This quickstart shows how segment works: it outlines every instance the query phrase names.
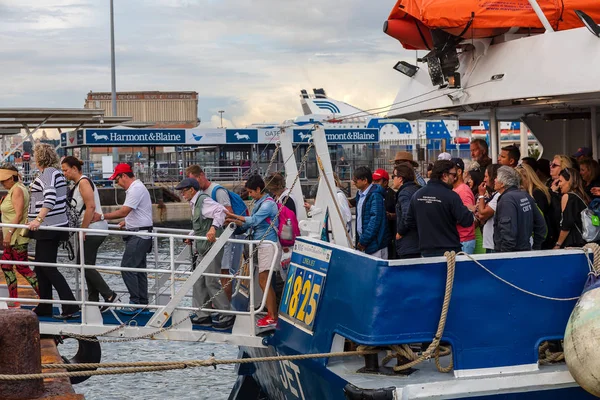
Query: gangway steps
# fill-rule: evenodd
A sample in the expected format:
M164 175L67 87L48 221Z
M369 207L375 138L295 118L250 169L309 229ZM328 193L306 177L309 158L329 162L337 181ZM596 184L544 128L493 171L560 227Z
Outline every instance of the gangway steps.
M97 336L100 341L105 339L110 341L119 338L127 340L157 332L156 328L146 325L155 313L147 310L134 314L129 311L114 310L102 313L102 324L83 324L81 317L64 320L48 317L39 317L41 334L63 335L68 336L68 334ZM225 330L218 330L211 327L195 325L188 319L179 324L175 328L170 329L172 322L170 318L164 325L165 331L152 336L152 339L160 339L217 343L224 343L254 347L264 347L262 340L264 336L269 334L273 331L259 331L256 336L245 334L249 331L244 327ZM246 325L249 321L244 321L248 317L238 316L239 324ZM103 336L106 332L111 331L123 323L127 324L127 326ZM177 323L183 319L177 312L174 316ZM60 314L60 310L54 307L54 315Z

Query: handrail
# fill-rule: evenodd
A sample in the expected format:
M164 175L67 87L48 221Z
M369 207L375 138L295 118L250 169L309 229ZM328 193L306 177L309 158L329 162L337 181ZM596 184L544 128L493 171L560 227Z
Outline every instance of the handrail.
M52 227L41 226L40 230L64 232L76 232L79 238L80 263L66 262L49 263L45 262L0 260L0 264L35 266L44 267L48 266L66 268L80 271L75 275L77 288L73 291L80 300L64 300L52 299L48 300L20 298L0 297L0 302L18 301L25 304L44 303L42 304L80 305L82 314L78 332L85 332L88 325L94 326L94 336L99 326L103 326L102 320L88 313L90 307L130 307L140 310L161 310L166 306L159 304L159 297L167 292L172 299L176 297L181 298L187 295L179 293L182 289L175 287L175 276L182 276L188 279L194 273L187 270L180 270L176 269L178 265L190 265L190 262L175 261L175 240L209 240L204 236L196 236L188 229L181 229L156 227L153 232L141 231L125 231L117 229L115 225L111 225L109 230L82 228ZM85 264L83 241L84 234L95 234L125 236L139 236L150 237L154 240L163 239L169 240L168 259L159 259L165 253L155 253L155 268L147 268L143 269L126 267L103 265L89 265ZM91 269L110 271L128 271L149 274L155 274L156 292L152 304L109 303L100 301L96 302L86 300L85 271ZM247 262L249 266L248 270L242 269L236 274L201 273L207 277L236 279L249 282L249 306L247 311L231 310L218 310L211 308L199 308L183 306L179 302L174 306L173 310L185 312L194 312L201 311L235 315L246 315L253 321L255 314L265 309L268 290L263 292L259 308L255 310L254 297L254 261L252 256ZM277 252L277 244L270 241L234 239L230 238L226 241L250 245L250 254L253 254L253 247L261 243L276 247ZM28 225L20 224L0 224L0 228L28 229ZM267 286L269 285L276 268L276 256L270 264ZM161 278L165 276L170 276L170 282L167 288L162 287ZM98 259L105 257L110 260L119 260L119 257L103 256L99 254ZM249 336L256 336L253 328ZM114 336L112 328L107 334ZM155 328L148 323L145 328ZM114 327L114 325L103 325L107 327ZM159 267L168 264L167 268ZM175 313L170 316L175 319ZM249 326L254 327L254 322ZM178 321L172 321L173 325ZM123 329L129 328L124 325Z

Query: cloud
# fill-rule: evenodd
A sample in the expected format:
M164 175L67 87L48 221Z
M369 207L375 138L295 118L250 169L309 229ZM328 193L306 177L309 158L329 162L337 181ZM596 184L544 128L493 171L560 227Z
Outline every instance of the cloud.
M396 41L382 33L381 28L393 5L382 2L367 4L362 0L319 0L296 1L260 0L245 2L230 0L115 0L115 18L117 74L117 90L196 90L199 94L199 116L206 126L214 126L218 110L225 110L228 122L238 127L261 122L279 122L301 114L298 95L301 88L324 87L330 96L363 108L370 108L390 104L395 97L398 74L391 69L395 62L412 54L402 50ZM88 91L110 91L110 42L108 2L89 0L2 0L0 7L0 39L3 44L3 78L0 82L0 107L82 107Z

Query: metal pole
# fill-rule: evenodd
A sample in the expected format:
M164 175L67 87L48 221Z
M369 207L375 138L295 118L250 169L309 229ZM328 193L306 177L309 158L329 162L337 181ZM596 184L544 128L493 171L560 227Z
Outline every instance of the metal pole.
M554 30L543 12L537 1L538 0L528 0L531 6L544 27L548 32L554 32Z
M521 158L528 157L528 132L527 134L528 129L527 125L523 122L520 122L520 148Z
M223 128L223 118L222 116L225 111L223 110L219 110L218 112L220 115L220 128Z
M111 96L112 116L117 116L116 78L115 55L114 25L114 11L113 0L110 0L110 23L111 45ZM118 162L118 150L116 147L112 147L113 162Z
M490 142L492 162L496 163L498 162L499 146L498 122L496 115L496 109L491 107L490 112L489 130L490 138Z
M597 123L597 107L592 105L591 110L591 141L592 145L593 157L594 160L598 160L598 146Z

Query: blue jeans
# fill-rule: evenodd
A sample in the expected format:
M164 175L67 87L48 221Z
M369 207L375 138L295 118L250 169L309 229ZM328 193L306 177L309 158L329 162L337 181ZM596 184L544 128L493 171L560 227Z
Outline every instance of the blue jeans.
M121 263L121 267L132 268L146 269L146 254L152 250L152 239L142 239L136 236L125 236L126 240L125 249ZM122 271L122 277L130 295L130 303L135 304L148 304L148 285L147 274L143 272Z
M461 241L462 251L468 254L473 254L475 250L476 245L476 241L474 238L473 240L462 242Z

